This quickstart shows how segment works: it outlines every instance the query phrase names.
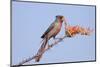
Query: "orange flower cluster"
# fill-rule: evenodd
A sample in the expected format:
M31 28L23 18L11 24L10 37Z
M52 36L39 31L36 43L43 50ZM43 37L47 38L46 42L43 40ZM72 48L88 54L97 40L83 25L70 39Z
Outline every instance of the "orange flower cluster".
M67 37L71 37L76 35L77 34L86 35L90 35L91 31L92 32L94 31L89 28L84 28L77 25L75 26L67 26L66 24L65 29L65 35L66 33Z

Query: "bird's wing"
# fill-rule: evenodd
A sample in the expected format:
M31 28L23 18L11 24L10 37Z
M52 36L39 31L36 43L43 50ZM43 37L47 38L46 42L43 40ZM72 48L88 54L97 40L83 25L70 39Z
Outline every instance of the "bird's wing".
M44 36L46 35L54 28L55 24L55 23L54 21L44 33L41 37L42 38L46 37Z

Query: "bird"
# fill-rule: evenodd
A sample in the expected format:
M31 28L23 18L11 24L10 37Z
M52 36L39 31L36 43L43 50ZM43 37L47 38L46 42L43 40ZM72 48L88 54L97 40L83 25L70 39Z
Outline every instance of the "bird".
M54 21L47 29L41 37L43 40L41 41L43 41L41 46L38 52L38 57L36 57L35 62L39 62L41 58L43 53L42 53L45 49L48 41L52 38L54 38L55 40L56 35L60 32L62 25L62 24L64 20L64 16L60 15L56 15L56 17Z

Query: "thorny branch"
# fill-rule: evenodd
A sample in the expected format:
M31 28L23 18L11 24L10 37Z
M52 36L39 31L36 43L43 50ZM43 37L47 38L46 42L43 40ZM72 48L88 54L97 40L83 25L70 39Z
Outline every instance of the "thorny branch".
M22 61L18 64L11 66L14 67L18 67L24 64L25 63L30 61L36 58L37 57L39 57L37 53L36 55L28 58ZM61 38L54 42L41 53L43 54L54 46L56 45L64 39L66 38L66 35L62 37Z
M58 44L60 42L67 37L72 37L76 35L76 34L87 35L88 35L92 32L94 31L88 28L84 28L77 25L75 26L68 26L66 22L65 23L65 35L63 36L59 39L54 42L42 51L42 55L43 54L54 46ZM25 63L30 61L38 57L42 57L38 55L41 55L38 53L39 51L38 51L37 54L22 61L18 64L14 65L11 66L14 67L18 67L24 64ZM40 50L42 48L38 49Z

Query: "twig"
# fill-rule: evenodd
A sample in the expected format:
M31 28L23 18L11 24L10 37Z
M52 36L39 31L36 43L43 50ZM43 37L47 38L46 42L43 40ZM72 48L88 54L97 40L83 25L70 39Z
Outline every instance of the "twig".
M14 65L11 66L14 67L18 67L24 64L25 63L30 61L36 58L36 57L40 57L38 56L38 52L36 55L28 58L22 61L18 64ZM65 38L66 38L66 35L62 37L61 38L54 42L41 53L43 54L54 46L58 44L60 42Z

